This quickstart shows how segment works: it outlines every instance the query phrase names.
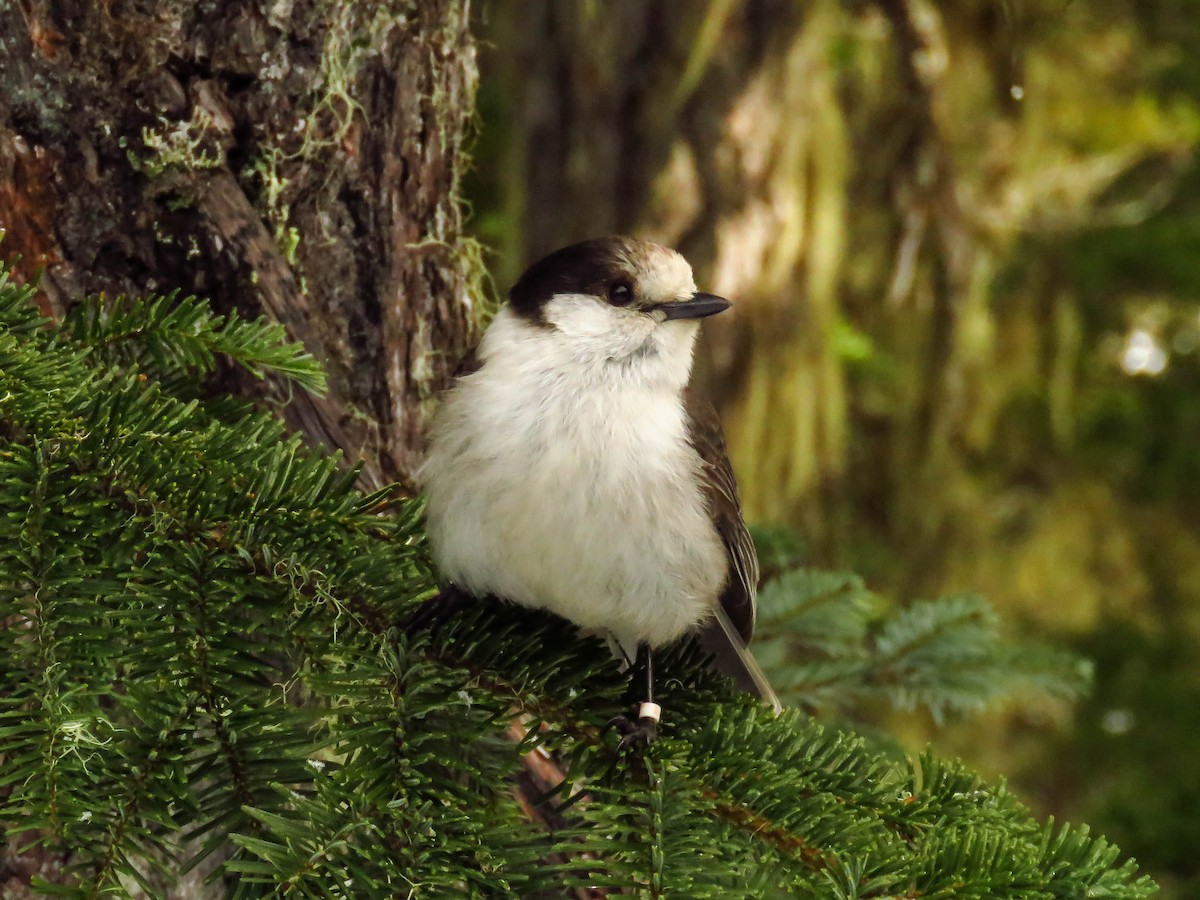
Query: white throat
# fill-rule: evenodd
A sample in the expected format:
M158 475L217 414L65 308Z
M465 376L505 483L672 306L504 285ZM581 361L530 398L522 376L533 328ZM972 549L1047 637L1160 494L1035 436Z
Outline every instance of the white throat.
M554 372L557 378L576 379L587 383L610 382L618 390L628 387L630 382L680 392L689 378L698 325L695 321L680 321L666 325L639 311L616 309L586 295L564 294L555 296L546 304L545 315L548 329L531 326L506 310L499 315L485 337L480 349L482 358L514 351L519 355L529 354L534 362Z

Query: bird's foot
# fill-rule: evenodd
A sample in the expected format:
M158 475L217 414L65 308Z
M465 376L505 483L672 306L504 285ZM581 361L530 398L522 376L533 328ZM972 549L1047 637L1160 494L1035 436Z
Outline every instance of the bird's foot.
M615 730L621 735L618 748L620 752L644 748L650 745L657 737L658 722L661 716L661 708L656 704L647 702L641 704L637 721L625 715L619 715L609 720L601 731L605 733L610 729Z

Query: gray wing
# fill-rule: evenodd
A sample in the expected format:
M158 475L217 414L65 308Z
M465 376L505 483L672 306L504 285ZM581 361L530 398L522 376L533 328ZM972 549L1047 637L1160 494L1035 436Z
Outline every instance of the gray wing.
M689 388L685 393L685 405L689 422L689 440L704 464L703 477L706 499L713 522L724 546L728 565L727 582L719 602L739 636L748 643L752 637L755 615L755 599L759 576L759 569L756 551L742 517L739 494L727 453L723 433L714 407Z
M725 549L728 566L727 581L712 619L704 625L698 637L700 645L713 656L716 669L731 677L742 690L758 696L779 713L782 705L748 647L754 628L756 595L759 576L757 554L743 519L736 482L729 462L722 431L715 409L689 388L685 395L685 406L688 416L690 441L704 464L703 476L705 496L713 523Z

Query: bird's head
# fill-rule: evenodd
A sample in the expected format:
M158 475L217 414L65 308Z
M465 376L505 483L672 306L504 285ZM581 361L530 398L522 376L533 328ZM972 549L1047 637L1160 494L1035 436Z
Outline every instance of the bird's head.
M604 237L572 245L551 253L527 269L509 293L511 312L529 326L541 329L573 360L588 366L615 366L662 374L686 382L699 320L729 308L729 300L697 291L690 265L678 252L649 241L623 237Z

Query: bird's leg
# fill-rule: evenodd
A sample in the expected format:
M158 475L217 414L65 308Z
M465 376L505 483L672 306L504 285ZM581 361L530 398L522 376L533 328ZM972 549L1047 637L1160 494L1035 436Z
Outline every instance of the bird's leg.
M636 722L626 715L620 715L610 720L605 726L605 731L613 727L621 733L620 747L622 750L649 745L657 736L657 728L661 715L661 707L654 702L652 649L644 644L639 647L645 654L646 686L646 699L640 704Z

